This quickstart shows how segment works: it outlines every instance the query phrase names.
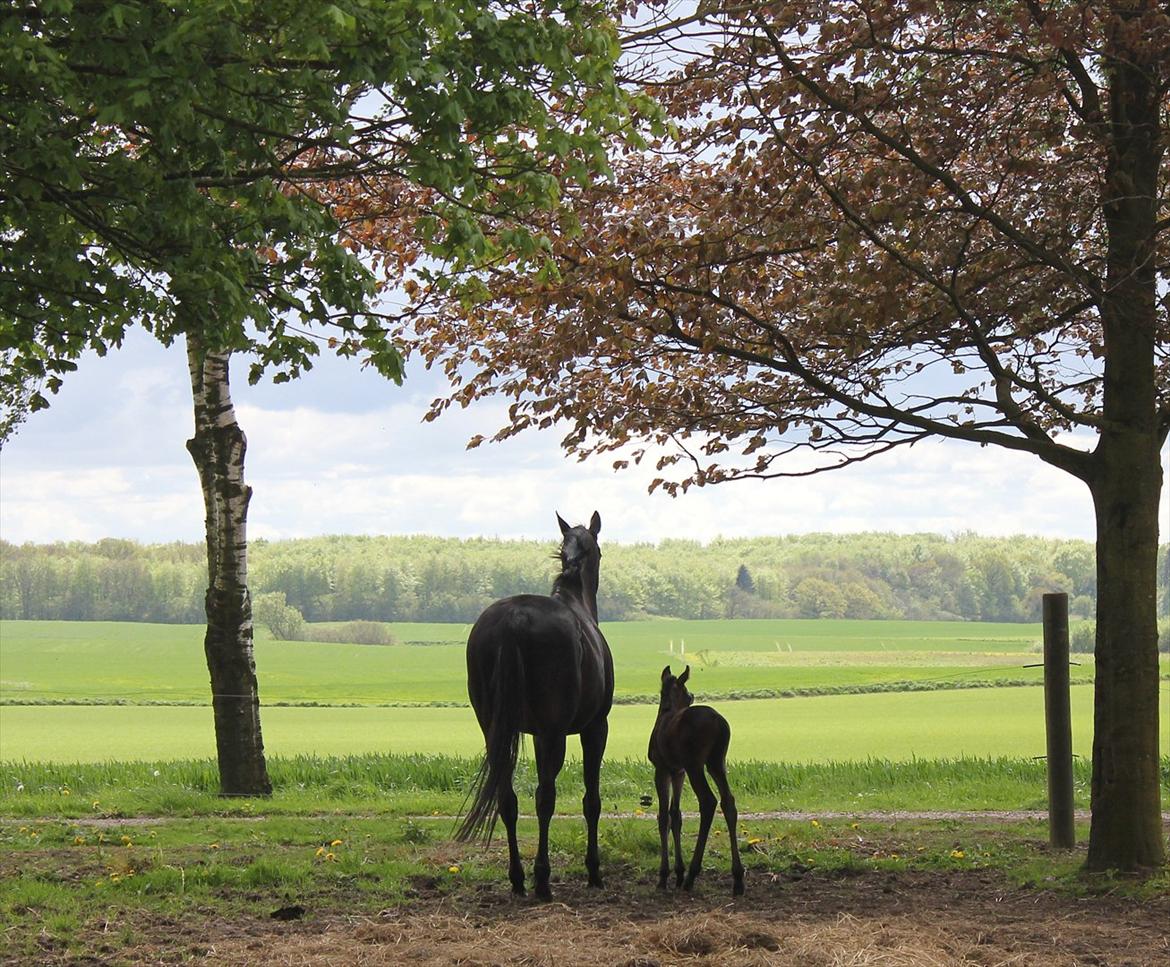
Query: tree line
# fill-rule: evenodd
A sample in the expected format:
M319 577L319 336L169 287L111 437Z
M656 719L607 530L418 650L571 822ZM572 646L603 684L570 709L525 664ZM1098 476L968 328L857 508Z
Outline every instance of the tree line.
M956 535L860 533L717 539L706 544L682 540L606 546L599 598L603 621L663 616L689 619L755 617L1024 621L1038 621L1043 592L1067 591L1073 617L1093 617L1097 579L1091 542L1030 537L993 538L969 534ZM252 544L251 579L253 595L279 594L308 621L472 621L492 600L515 593L548 593L555 570L553 542L413 536L330 536ZM0 541L0 618L117 621L202 622L207 570L201 543L144 544L107 538L94 543L13 544ZM1160 553L1161 613L1165 613L1168 551Z

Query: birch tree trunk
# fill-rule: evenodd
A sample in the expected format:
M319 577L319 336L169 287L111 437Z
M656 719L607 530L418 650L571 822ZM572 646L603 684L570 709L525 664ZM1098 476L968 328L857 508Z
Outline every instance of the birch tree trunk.
M269 795L272 790L266 767L260 723L258 687L254 660L251 603L247 580L246 519L251 490L244 482L245 436L236 419L229 388L229 352L209 352L196 335L188 333L187 348L194 404L195 434L186 444L198 471L205 505L208 582L205 600L207 627L204 644L211 684L221 796Z

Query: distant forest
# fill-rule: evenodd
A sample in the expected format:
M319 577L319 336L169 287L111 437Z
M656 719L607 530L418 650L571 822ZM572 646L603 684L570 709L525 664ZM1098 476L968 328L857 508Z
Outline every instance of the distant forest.
M603 621L662 616L683 618L770 617L1039 621L1041 595L1052 590L1068 592L1072 617L1093 617L1095 598L1094 550L1091 542L1030 537L991 538L968 534L954 536L867 533L721 539L706 544L674 539L655 544L604 544L599 602ZM547 593L556 572L556 543L419 536L377 537L335 536L271 542L257 539L250 544L250 578L253 596L279 594L308 621L472 621L492 599L521 592ZM143 544L110 538L95 543L15 544L0 541L0 618L17 619L115 620L198 623L204 620L205 561L202 543ZM1166 597L1168 550L1160 553L1159 593Z

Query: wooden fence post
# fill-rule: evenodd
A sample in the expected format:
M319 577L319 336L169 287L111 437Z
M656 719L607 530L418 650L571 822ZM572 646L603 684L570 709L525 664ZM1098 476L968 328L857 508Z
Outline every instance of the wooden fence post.
M1069 668L1068 595L1063 593L1043 594L1043 640L1047 767L1050 843L1054 848L1070 849L1075 843Z

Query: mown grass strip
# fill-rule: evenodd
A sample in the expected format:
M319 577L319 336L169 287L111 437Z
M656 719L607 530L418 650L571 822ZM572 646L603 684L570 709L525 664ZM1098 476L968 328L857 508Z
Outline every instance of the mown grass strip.
M784 688L763 688L701 694L700 699L708 702L872 694L1011 687L1036 687L1042 685L1042 680L1000 678L994 679L946 680L934 679L923 681L914 680ZM4 696L0 700L0 705L19 706L97 706L209 707L211 701L101 698L25 698ZM291 708L468 708L469 702L445 701L395 702L346 702L342 701L276 700L262 703L266 707ZM652 694L615 695L614 705L657 705L659 696ZM1092 684L1093 679L1082 679L1069 683L1073 685ZM1162 676L1162 680L1170 680L1170 676Z

